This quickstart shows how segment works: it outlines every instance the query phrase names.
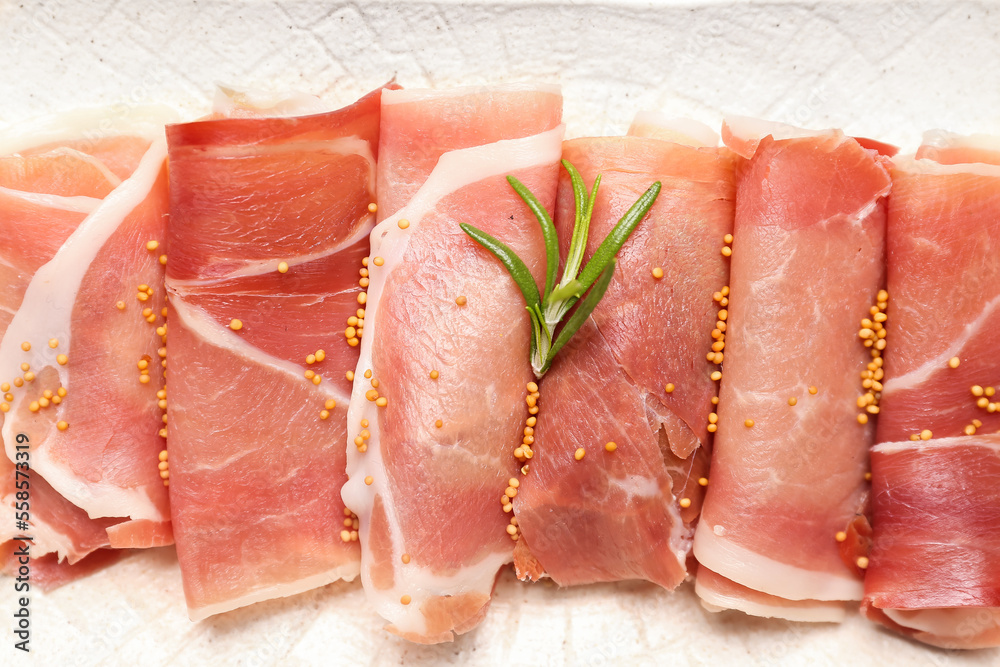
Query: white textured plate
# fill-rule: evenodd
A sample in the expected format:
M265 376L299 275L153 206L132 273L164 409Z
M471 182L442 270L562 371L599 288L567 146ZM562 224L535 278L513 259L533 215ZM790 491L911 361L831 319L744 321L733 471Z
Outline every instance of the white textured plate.
M346 103L395 76L407 88L539 79L563 84L569 135L623 133L636 110L653 109L718 125L723 112L755 115L814 128L833 126L914 149L926 128L1000 134L1000 89L993 70L1000 59L1000 11L990 2L687 2L492 2L293 2L54 0L0 0L0 124L79 106L164 101L193 118L206 111L216 82L276 91L296 89L319 94L332 103ZM1000 660L996 651L961 654L930 649L888 634L855 617L841 626L812 626L701 611L689 584L670 595L648 584L627 583L560 590L550 584L520 585L508 573L500 580L487 621L452 645L421 648L385 634L357 584L340 583L289 599L268 602L192 625L187 619L173 550L163 549L136 555L110 569L47 595L32 593L33 633L31 658L13 649L10 629L3 630L0 664L79 665L104 664L283 664L774 665L990 665ZM7 629L14 606L13 583L0 579L0 614Z

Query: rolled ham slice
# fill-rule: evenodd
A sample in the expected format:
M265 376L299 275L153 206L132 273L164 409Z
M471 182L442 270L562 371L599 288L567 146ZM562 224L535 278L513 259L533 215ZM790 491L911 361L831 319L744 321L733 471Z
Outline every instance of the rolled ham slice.
M929 132L916 156L894 159L888 222L888 287L891 300L885 368L886 378L878 427L879 445L872 450L873 543L865 585L864 612L869 618L926 643L947 648L980 648L1000 645L1000 548L996 536L1000 518L1000 409L1000 356L996 352L1000 323L1000 153L998 139Z
M887 324L890 344L886 351L885 381L878 427L879 442L901 441L928 429L933 437L962 436L975 419L982 423L973 429L988 433L1000 431L1000 409L990 412L987 406L998 398L972 394L972 387L1000 385L1000 355L996 354L1000 332L1000 150L988 142L934 132L917 154L941 156L943 164L929 158L899 157L892 163L893 191L889 206L888 285L892 306ZM959 365L953 369L949 362L957 357ZM983 408L976 404L986 398Z
M172 543L167 492L156 468L163 414L156 395L164 380L158 350L163 344L142 309L154 306L156 320L163 324L163 267L157 259L164 249L149 249L150 241L164 248L167 204L166 148L162 125L174 115L163 108L138 107L125 114L92 109L9 128L0 140L0 281L5 286L0 296L0 441L5 446L0 469L2 501L13 513L0 529L0 544L19 536L32 537L31 556L39 562L41 580L57 586L112 560L95 556L88 567L74 567L101 547L153 547ZM30 522L28 528L16 526L13 507L26 476L30 487ZM27 476L15 473L15 463L30 464ZM144 384L137 363L149 364Z
M512 454L527 419L526 385L533 377L530 365L530 325L522 295L499 262L458 227L465 221L503 240L519 254L539 281L544 273L544 246L538 222L505 180L512 173L553 210L562 137L561 96L556 88L519 86L442 91L394 91L384 93L379 171L379 212L387 216L372 233L365 323L348 420L348 471L350 478L342 493L347 504L361 519L362 579L369 601L390 624L388 630L420 643L446 642L476 626L485 615L498 570L512 559L514 542L506 531L510 521L498 501L520 465Z
M857 398L862 392L860 375L872 358L858 336L860 320L868 316L884 277L885 198L891 188L888 172L877 153L838 131L812 133L785 127L756 129L752 121L741 119L724 125L723 140L746 159L739 172L731 272L731 293L726 322L725 357L710 480L693 548L700 566L748 590L741 605L739 589L718 586L718 576L700 579L697 592L714 608L737 608L751 614L802 620L836 620L844 615L844 601L861 599L861 572L843 562L835 535L844 531L862 505L866 487L867 453L873 439L872 424L858 424Z
M246 103L239 105L239 118L221 118L169 127L171 178L171 248L166 281L170 298L169 466L174 527L189 616L194 620L270 598L285 596L358 575L359 551L354 517L339 497L345 474L346 417L350 386L344 374L355 366L358 352L343 335L349 318L358 317L359 271L373 225L380 90L339 111L296 117L255 117Z
M724 236L732 231L736 182L732 157L708 128L643 113L629 132L635 136L576 139L563 143L563 157L580 171L589 189L598 174L602 177L590 226L588 259L631 205L656 180L663 184L656 203L620 251L613 281L587 324L561 353L541 382L538 420L534 428L534 454L513 503L521 535L515 561L520 577L536 577L540 568L561 586L643 578L671 590L683 580L703 490L698 480L708 475L708 420L717 386L710 376L716 367L706 359L719 306L712 298L728 281L728 263L718 250ZM555 219L566 256L576 215L571 184L563 171ZM584 459L575 460L576 449L584 448Z

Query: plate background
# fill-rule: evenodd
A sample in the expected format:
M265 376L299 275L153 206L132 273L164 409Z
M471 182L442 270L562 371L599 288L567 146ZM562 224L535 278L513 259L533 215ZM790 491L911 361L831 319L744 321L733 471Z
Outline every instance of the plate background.
M653 109L718 125L724 113L755 115L812 128L833 126L914 149L927 128L1000 134L1000 8L989 2L620 2L384 2L131 0L21 2L0 0L0 126L54 111L101 104L168 103L190 119L206 112L216 83L274 91L297 90L318 94L335 107L395 77L405 87L468 85L523 79L562 83L569 136L623 133L636 110ZM989 665L1000 661L1000 652L955 653L929 649L880 631L856 616L841 626L810 626L702 611L689 584L670 595L648 584L626 583L560 590L548 583L525 586L504 574L485 623L450 646L420 647L384 634L357 584L339 583L289 599L271 601L192 625L187 619L173 550L161 549L134 556L110 569L49 594L32 593L33 651L30 657L12 649L13 637L5 628L0 663L51 665L134 664L283 664L774 665L877 663L883 665ZM0 611L14 608L10 580L0 580Z

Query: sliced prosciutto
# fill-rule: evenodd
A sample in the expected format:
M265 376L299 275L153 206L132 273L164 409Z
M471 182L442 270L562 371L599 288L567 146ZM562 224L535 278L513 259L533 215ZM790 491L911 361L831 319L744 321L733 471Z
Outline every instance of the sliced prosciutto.
M654 180L663 186L656 203L620 251L612 282L588 323L562 351L540 384L539 413L534 429L534 455L512 502L522 538L515 561L521 578L533 576L539 567L561 586L641 578L671 589L683 580L703 490L698 480L708 476L708 423L717 384L710 377L716 366L706 359L719 306L712 298L728 281L728 263L718 250L724 236L732 232L735 195L733 158L708 128L641 115L631 132L640 136L576 139L563 143L563 157L578 169L589 189L598 174L602 175L590 228L588 258L634 202ZM574 224L575 208L570 180L565 173L560 183L555 220L565 256ZM574 456L581 447L585 453L580 461Z
M156 396L163 383L158 326L163 324L162 255L167 213L166 148L163 133L164 110L137 109L133 117L113 117L109 113L87 112L48 119L9 129L0 139L0 183L0 279L6 287L0 295L0 423L4 454L0 469L4 506L14 506L18 439L29 444L31 525L19 530L12 519L0 528L0 543L22 534L33 538L32 557L46 563L47 581L58 585L87 569L70 567L101 547L153 547L172 543L167 492L158 469L163 411Z
M871 452L872 467L874 543L865 580L864 612L870 618L921 641L945 648L978 648L1000 646L1000 538L996 532L1000 521L1000 434L991 434L878 444Z
M743 118L724 125L724 141L746 159L739 169L728 310L725 314L725 357L710 480L693 547L701 568L719 576L700 579L697 592L709 605L798 620L835 620L844 615L843 601L861 599L860 570L843 562L835 535L845 530L863 504L868 451L873 439L872 423L859 424L857 398L863 391L860 376L873 358L858 336L861 321L869 315L884 278L885 198L891 188L888 172L877 153L838 131L812 133L786 128L759 128ZM732 587L717 585L720 576L748 590L747 595L734 594Z
M978 431L989 433L1000 431L1000 396L987 396L1000 388L1000 229L1000 146L970 138L932 133L917 155L937 155L944 163L927 158L900 157L893 162L893 194L889 202L888 275L887 284L892 305L886 326L890 343L886 352L886 375L878 427L879 442L901 441L927 430L934 437L955 436Z
M498 501L520 465L513 455L527 417L526 385L533 378L529 361L530 325L523 298L501 264L460 230L463 221L504 240L523 258L538 280L544 273L544 245L538 223L504 178L514 174L551 211L555 200L562 133L560 93L550 88L511 86L447 91L391 91L383 96L379 212L391 212L372 233L370 273L364 329L348 421L348 481L342 496L361 521L362 579L370 602L390 624L388 630L424 644L447 641L475 626L484 617L498 570L512 559L514 543L506 531L510 521Z
M888 222L888 286L890 300L884 386L878 428L880 444L872 450L873 543L865 585L864 611L868 617L924 642L947 648L1000 647L1000 543L997 539L1000 511L1000 357L997 353L1000 324L1000 147L995 139L959 136L929 132L916 158L904 157L894 160Z
M345 474L346 415L350 389L344 373L356 365L357 351L343 335L349 318L357 318L359 272L373 222L380 90L339 111L296 117L261 117L221 118L168 127L171 175L171 254L166 277L173 317L170 330L169 439L172 515L189 616L194 620L266 599L290 595L357 575L359 558L355 519L339 497Z

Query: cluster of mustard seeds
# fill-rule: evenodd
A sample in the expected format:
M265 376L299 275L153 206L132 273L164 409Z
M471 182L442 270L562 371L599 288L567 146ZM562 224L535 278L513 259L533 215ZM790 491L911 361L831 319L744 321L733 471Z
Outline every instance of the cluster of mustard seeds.
M522 474L527 474L528 470L528 466L527 462L533 457L534 453L532 447L534 443L534 429L537 422L537 415L539 411L538 400L540 396L537 383L532 381L526 384L527 393L525 401L528 407L529 416L526 420L521 443L514 450L514 456L523 465L521 469Z
M360 425L362 429L357 437L355 437L354 442L358 452L363 453L367 452L367 440L370 439L371 435L368 429L370 424L367 419L361 419Z
M713 382L718 383L722 380L721 366L723 365L730 289L727 284L713 294L713 300L718 306L716 325L711 334L713 341L710 349L706 356L707 361L719 367L711 373L710 377ZM708 417L709 423L707 427L708 432L712 433L717 432L719 417L715 407ZM721 253L726 257L731 257L732 253L731 245L733 241L733 234L726 234L723 239L724 243ZM711 400L713 407L719 404L718 390ZM673 384L667 384L666 389L667 393L671 393L674 389Z
M996 413L1000 408L1000 401L991 400L996 396L997 390L995 386L985 386L975 385L970 388L971 393L976 400L977 407L985 410L991 414Z
M324 361L326 357L324 349L318 349L316 352L308 354L306 357L306 364L311 365L316 363L320 363Z
M345 339L352 348L358 346L363 334L365 314L364 306L367 302L367 289L370 283L370 266L381 266L385 263L382 257L369 258L365 256L362 260L362 267L359 272L360 276L359 285L362 289L357 298L358 305L363 307L357 309L356 313L347 319L347 327L344 332Z
M10 404L15 398L14 390L24 388L36 381L36 375L28 362L22 362L19 367L23 374L18 376L10 382L3 382L0 386L0 391L3 399L0 403L0 413L7 413L12 409ZM40 413L54 406L60 405L68 393L66 388L60 385L53 389L45 388L36 400L30 402L28 408L31 413ZM69 428L69 424L63 420L59 420L56 424L58 431L65 431ZM68 362L68 358L64 353L57 356L57 363L65 366ZM58 348L60 342L55 337L48 340L48 346L52 349ZM24 341L20 346L23 352L29 352L32 347L30 342Z
M857 422L863 425L868 423L870 415L877 415L880 409L879 404L883 387L882 382L884 376L882 355L887 345L885 323L887 319L888 292L883 289L878 292L875 305L871 306L869 316L861 320L858 336L870 352L871 360L860 374L862 387L865 393L857 397L856 404L861 411L857 416Z
M157 405L161 413L162 425L157 434L166 441L168 435L167 396L166 384L167 368L167 325L168 309L167 302L169 297L164 295L164 304L158 312L149 305L142 309L141 316L146 322L155 327L155 333L160 339L160 345L156 351L165 385L156 391ZM143 355L136 363L139 374L138 379L140 383L145 385L151 383L151 372L155 367L155 360L148 355ZM158 454L157 466L158 472L164 486L169 486L169 460L167 448L165 446ZM142 284L137 287L137 299L145 305L153 296L154 291L150 286ZM145 249L152 254L160 249L159 241L151 240L146 242ZM167 263L167 254L159 254L158 261L161 266ZM122 300L115 304L118 310L125 311L126 305ZM162 317L162 323L157 322Z
M539 411L538 400L540 395L537 383L532 381L527 383L526 388L527 394L525 400L528 407L529 415L526 419L522 434L522 441L514 450L514 456L521 464L520 473L525 476L529 470L528 461L533 457L534 429L537 423L537 416ZM513 508L513 500L517 494L520 482L514 477L507 480L507 486L500 500L502 508L505 513L512 514ZM506 530L507 534L514 542L521 538L516 517L512 515ZM435 378L436 371L432 371L431 379Z
M319 349L314 353L310 353L306 358L307 365L310 365L322 362L325 358L325 350ZM322 376L312 369L308 369L304 371L304 378L308 381L317 386L322 383Z
M513 507L512 503L517 494L520 483L518 479L513 477L507 480L508 485L504 492L504 494L501 498L502 507L504 512L512 515L506 528L507 535L514 541L520 540L520 534L517 519L512 513Z
M358 542L358 537L359 521L358 516L345 506L343 512L344 516L343 523L344 528L340 531L340 537L343 542Z
M973 385L970 390L978 408L984 409L988 413L992 414L1000 411L1000 400L996 400L997 391L997 387L991 386ZM978 419L973 419L970 424L964 427L963 432L967 435L974 435L978 429L982 427L982 421Z
M365 398L369 401L375 403L377 407L386 407L387 403L387 399L385 396L381 396L378 390L380 385L380 381L372 376L372 371L369 369L364 372L364 377L369 380L372 388L365 392Z

